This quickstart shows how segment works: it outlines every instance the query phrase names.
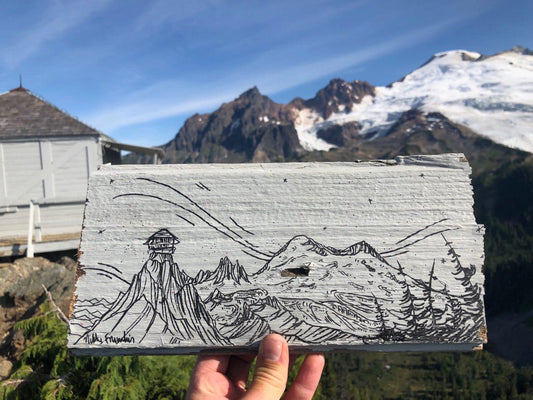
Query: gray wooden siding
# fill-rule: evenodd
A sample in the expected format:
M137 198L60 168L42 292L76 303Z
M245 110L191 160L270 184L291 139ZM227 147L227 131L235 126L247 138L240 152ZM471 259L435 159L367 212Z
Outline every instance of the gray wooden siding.
M44 197L43 184L40 178L42 169L41 160L41 156L39 142L27 142L23 143L2 143L4 157L5 191L5 205L16 205L29 202L31 198L40 198Z
M41 231L43 236L67 234L80 232L82 222L84 205L82 201L77 204L58 204L44 205L40 206L41 218ZM0 213L0 240L22 238L27 237L29 212L29 206L18 206L16 212L12 212Z
M65 198L85 199L87 181L90 172L96 170L97 165L102 162L97 149L97 141L91 138L80 140L50 140L19 142L8 142L0 143L2 150L2 175L4 179L1 205L8 206L25 205L31 200L49 200Z
M28 207L30 200L40 204L42 235L53 235L81 231L83 208L89 174L101 163L101 153L97 139L87 137L74 140L56 140L52 139L28 141L7 141L0 143L0 238L26 237L28 226Z

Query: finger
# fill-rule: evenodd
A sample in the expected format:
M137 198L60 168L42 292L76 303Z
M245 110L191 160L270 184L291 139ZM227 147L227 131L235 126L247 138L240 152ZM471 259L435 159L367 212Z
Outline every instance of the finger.
M199 355L196 362L195 371L206 373L209 372L218 372L224 374L229 366L230 356L226 355Z
M308 354L305 358L297 375L293 383L286 393L283 399L286 400L308 400L312 399L318 385L325 363L324 355L314 354Z
M200 355L197 359L196 365L192 374L186 398L189 400L196 400L205 398L206 393L210 395L221 392L226 393L229 398L230 394L236 398L241 393L236 393L235 389L224 375L228 366L230 356L219 355L215 356Z
M252 362L256 355L244 355L242 356L231 356L228 367L226 372L226 376L233 382L235 386L243 391L245 391Z
M287 382L289 358L288 345L284 338L277 334L270 334L263 339L260 345L253 379L248 390L242 400L279 400L284 392Z

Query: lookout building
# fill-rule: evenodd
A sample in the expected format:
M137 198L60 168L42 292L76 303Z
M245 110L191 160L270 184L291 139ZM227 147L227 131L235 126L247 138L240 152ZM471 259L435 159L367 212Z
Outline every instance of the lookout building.
M137 146L117 142L103 133L87 125L22 87L0 94L0 257L5 256L40 253L78 248L89 175L100 165L106 163L121 164L121 150L153 155L154 163L158 163L163 153L162 149Z

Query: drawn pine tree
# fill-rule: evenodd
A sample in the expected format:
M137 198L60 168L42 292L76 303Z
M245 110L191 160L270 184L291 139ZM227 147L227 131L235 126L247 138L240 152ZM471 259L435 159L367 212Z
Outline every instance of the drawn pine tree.
M402 296L400 299L399 306L396 310L390 312L396 317L395 330L402 333L405 340L406 339L411 338L416 335L420 328L417 319L417 315L415 303L415 298L411 291L410 285L407 281L407 277L400 262L398 260L398 277L397 281L399 284L402 291Z
M444 339L456 340L460 338L462 334L462 328L463 313L460 302L456 296L452 296L448 289L446 285L443 291L449 304L450 312L445 324L441 329L440 336Z
M394 325L390 317L389 311L383 306L375 295L373 295L373 301L375 309L376 315L376 321L379 325L380 334L378 334L378 338L382 339L386 341L397 341L403 338L394 328Z
M385 336L387 331L386 322L386 320L383 309L381 305L377 299L375 295L373 295L373 300L375 308L376 313L376 317L375 319L376 321L379 325L379 330L380 332L379 337L384 338L385 340Z
M466 335L471 334L475 334L479 328L483 323L483 306L481 296L481 287L471 282L471 278L476 272L476 268L473 264L469 267L464 267L460 260L460 256L457 252L451 241L447 240L443 233L441 235L445 242L445 245L448 249L448 253L454 266L452 273L456 280L460 281L465 293L461 296L460 305L462 318L461 323L463 326L463 333Z
M418 283L422 285L422 297L415 300L416 315L421 332L425 336L430 336L436 332L436 322L435 313L433 305L434 300L433 287L432 288L435 266L435 260L433 260L432 269L431 267L428 283L422 282L424 281Z

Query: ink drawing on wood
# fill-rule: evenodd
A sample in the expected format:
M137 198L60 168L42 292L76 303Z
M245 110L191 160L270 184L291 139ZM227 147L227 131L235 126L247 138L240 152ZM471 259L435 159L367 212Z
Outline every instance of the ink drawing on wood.
M461 154L439 156L407 157L388 162L360 163L296 163L282 164L142 166L104 167L90 179L80 254L80 273L70 325L69 346L76 354L192 353L200 351L244 351L252 349L269 331L283 334L294 349L305 351L350 349L407 350L470 349L485 343L485 324L483 304L483 228L474 222L470 169Z

